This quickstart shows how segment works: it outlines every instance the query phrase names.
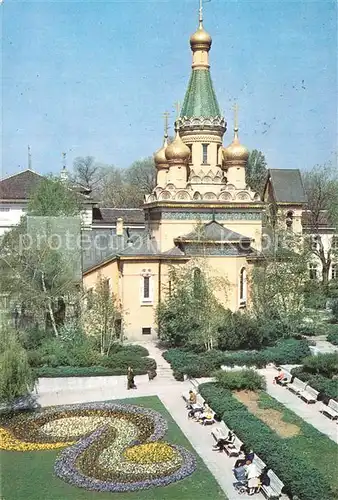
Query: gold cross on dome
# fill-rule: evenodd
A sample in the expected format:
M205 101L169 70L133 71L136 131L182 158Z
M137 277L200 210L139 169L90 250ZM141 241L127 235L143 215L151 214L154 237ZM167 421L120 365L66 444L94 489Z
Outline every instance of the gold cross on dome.
M168 134L169 126L168 122L170 115L170 113L166 111L166 112L163 113L164 123L164 133L166 137Z
M181 105L180 101L178 101L174 103L176 111L176 119L179 119L180 115Z
M234 128L237 129L238 129L238 113L239 107L237 103L238 102L236 102L233 107L234 113Z

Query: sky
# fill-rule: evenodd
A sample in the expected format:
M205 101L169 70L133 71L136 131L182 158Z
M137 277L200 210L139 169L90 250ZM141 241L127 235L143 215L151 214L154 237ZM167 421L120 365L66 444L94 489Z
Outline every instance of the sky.
M198 0L80 1L25 1L3 0L0 6L2 21L2 146L0 178L28 167L27 146L31 146L32 168L41 173L58 172L62 164L62 152L66 152L69 168L77 156L94 156L98 162L126 167L136 160L150 155L161 146L163 131L163 111L170 111L172 128L175 117L175 101L183 101L191 70L190 36L197 28ZM212 0L204 5L204 27L214 38L210 55L211 73L217 97L228 123L224 146L232 141L233 115L232 106L236 100L239 106L240 140L250 149L259 149L264 153L270 168L310 168L336 158L337 146L337 3L332 0L240 0L234 1Z

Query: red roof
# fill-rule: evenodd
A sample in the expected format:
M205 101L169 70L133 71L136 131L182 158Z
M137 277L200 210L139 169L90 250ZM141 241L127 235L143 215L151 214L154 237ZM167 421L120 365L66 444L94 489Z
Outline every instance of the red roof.
M28 200L32 192L36 189L43 178L42 176L31 170L25 170L4 179L0 181L0 200Z

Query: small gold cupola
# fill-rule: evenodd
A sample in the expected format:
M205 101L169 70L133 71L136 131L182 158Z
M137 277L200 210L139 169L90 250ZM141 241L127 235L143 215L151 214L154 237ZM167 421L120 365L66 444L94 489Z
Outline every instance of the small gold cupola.
M179 134L179 130L177 129L175 138L173 142L169 144L165 151L165 156L169 164L175 163L180 164L187 164L189 160L190 154L190 148L184 144Z
M235 104L234 109L234 138L232 143L225 148L223 148L223 157L226 168L233 166L241 166L246 167L247 162L249 157L249 150L245 146L240 143L238 135L239 128L238 125L238 106L239 105Z

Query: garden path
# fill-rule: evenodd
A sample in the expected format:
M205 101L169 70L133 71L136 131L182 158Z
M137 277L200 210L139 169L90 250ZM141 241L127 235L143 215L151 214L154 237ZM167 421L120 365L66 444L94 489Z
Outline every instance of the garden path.
M280 402L287 408L291 410L308 423L314 426L318 430L329 437L332 440L337 443L338 441L338 427L337 423L324 416L320 411L322 403L318 402L314 404L308 404L292 393L284 387L272 383L274 378L278 373L276 369L272 367L266 367L268 368L257 370L265 377L267 386L267 392L273 397Z

